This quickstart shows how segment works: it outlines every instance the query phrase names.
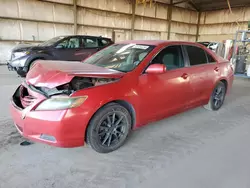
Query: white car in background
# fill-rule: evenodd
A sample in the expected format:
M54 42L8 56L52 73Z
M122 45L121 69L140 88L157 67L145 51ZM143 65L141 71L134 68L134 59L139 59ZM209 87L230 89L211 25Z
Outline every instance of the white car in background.
M218 47L218 43L216 42L197 42L199 43L214 51L216 51L217 47Z
M211 42L207 48L212 49L210 50L216 51L217 47L218 47L218 43L214 42L212 42L212 44Z

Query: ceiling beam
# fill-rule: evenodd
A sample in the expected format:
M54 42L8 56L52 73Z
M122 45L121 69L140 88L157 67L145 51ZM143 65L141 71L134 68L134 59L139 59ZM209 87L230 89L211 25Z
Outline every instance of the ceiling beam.
M193 1L194 0L189 0L188 3L189 4L197 11L198 11L199 13L200 9Z
M208 11L219 10L223 10L228 9L228 5L226 3L225 5L211 6L207 6L201 7L201 10L204 11ZM248 4L241 4L235 5L231 5L231 8L239 8L246 7L250 7L250 3L246 3Z
M172 4L175 5L187 2L190 0L183 0L179 1Z
M215 0L217 1L211 0L199 1L193 0L194 3L199 6L210 5L215 5L215 7L218 3L222 3L227 4L227 0ZM230 4L244 4L248 2L249 4L249 1L245 0L238 0L236 1L230 0Z
M227 1L225 0L187 0L174 0L177 2L173 2L172 5L176 5L187 2L185 3L189 4L190 8L194 9L199 12L200 11L210 11L217 10L228 9ZM249 0L230 0L231 7L234 8L246 7L250 7L250 3ZM160 4L170 5L172 3L164 3L164 0L154 0Z
M200 8L200 10L205 11L209 10L213 10L228 9L228 5L226 0L216 0L216 2L213 0L205 0L201 1L192 0L194 1L196 6ZM240 0L234 1L236 0L230 0L230 4L232 8L248 6L250 6L249 0Z

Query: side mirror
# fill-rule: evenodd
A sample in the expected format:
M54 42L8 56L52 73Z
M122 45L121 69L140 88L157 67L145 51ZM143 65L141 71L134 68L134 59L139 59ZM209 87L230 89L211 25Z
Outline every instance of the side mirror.
M161 64L154 64L150 65L146 70L146 73L155 74L165 73L167 69L165 65Z

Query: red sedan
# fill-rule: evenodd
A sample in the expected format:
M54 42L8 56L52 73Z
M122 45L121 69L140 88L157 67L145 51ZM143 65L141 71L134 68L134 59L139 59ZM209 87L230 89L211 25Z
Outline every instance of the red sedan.
M74 63L50 61L41 61L34 66L28 74L25 81L18 87L11 100L11 113L16 127L21 134L28 139L41 142L60 147L71 147L82 146L85 142L98 152L105 153L113 151L123 145L131 130L146 124L184 111L188 109L203 105L210 110L218 110L223 104L226 93L230 91L233 81L233 70L229 62L221 58L205 47L197 43L165 41L128 41L117 43L98 52L84 61Z

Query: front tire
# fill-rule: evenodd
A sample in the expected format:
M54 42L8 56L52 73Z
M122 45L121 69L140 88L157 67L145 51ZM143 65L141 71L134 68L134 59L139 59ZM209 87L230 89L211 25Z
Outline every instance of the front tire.
M115 103L110 103L102 108L94 115L89 124L87 129L86 140L89 145L96 151L100 153L108 153L113 151L117 149L122 146L125 142L131 130L132 123L131 116L127 109L120 105Z
M204 108L205 108L212 111L216 111L220 109L224 102L225 97L226 93L226 87L224 83L220 81L216 86L213 91L210 97L210 99L207 105L204 106Z

